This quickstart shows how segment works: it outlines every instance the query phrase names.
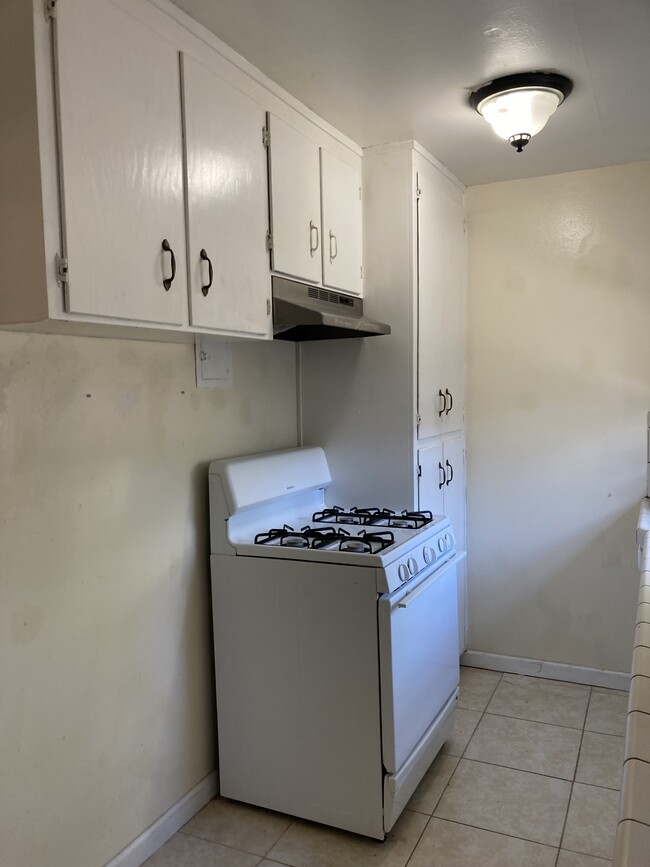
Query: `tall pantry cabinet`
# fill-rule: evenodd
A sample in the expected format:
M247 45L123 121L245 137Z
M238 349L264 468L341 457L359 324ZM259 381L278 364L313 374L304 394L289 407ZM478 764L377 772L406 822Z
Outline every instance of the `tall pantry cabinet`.
M333 481L327 496L329 504L425 509L451 517L459 550L465 550L465 490L464 437L466 248L463 186L414 141L364 149L363 158L364 313L391 325L391 336L300 344L302 442L323 445L330 463ZM459 567L459 609L461 644L464 650L465 622L465 569Z

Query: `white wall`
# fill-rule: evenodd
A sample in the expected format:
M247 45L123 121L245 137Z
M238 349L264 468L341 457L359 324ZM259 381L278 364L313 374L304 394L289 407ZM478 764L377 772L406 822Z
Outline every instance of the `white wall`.
M230 390L195 390L192 346L0 332L0 867L98 867L108 861L215 767L215 741L207 523L207 461L217 457L291 446L296 442L294 348L283 343L233 346L234 385Z
M638 584L635 554L635 528L638 506L645 489L646 413L650 406L650 162L469 188L469 228L468 511L469 645L472 650L562 662L601 669L629 671Z

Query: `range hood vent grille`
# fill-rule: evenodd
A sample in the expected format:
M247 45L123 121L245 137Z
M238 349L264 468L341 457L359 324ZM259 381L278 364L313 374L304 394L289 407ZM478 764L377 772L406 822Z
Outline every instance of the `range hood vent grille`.
M308 287L308 297L318 300L324 301L337 304L342 303L348 306L353 306L353 300L347 296L341 295L337 293L314 287Z

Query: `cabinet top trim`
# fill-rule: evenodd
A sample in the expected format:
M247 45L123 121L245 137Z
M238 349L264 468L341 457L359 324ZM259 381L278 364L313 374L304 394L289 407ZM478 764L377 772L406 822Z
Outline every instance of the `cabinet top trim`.
M196 21L168 0L147 0L154 6L171 18L194 36L202 41L254 81L315 125L324 132L351 150L358 156L362 156L362 148L302 103L295 97L267 76L244 57L236 52L203 25Z
M371 157L375 155L379 156L385 154L401 151L412 151L427 161L454 184L458 189L465 193L467 188L457 177L429 152L415 140L406 140L389 144L372 146L364 148L362 152L364 157Z

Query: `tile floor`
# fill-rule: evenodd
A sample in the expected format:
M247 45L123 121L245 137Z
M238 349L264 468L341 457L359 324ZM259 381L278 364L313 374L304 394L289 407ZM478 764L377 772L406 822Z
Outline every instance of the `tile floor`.
M461 690L454 731L384 843L219 798L211 802L145 863L149 867L271 867L278 864L293 867L581 867L604 867L611 864L617 821L628 695L624 692L463 667L461 674Z

